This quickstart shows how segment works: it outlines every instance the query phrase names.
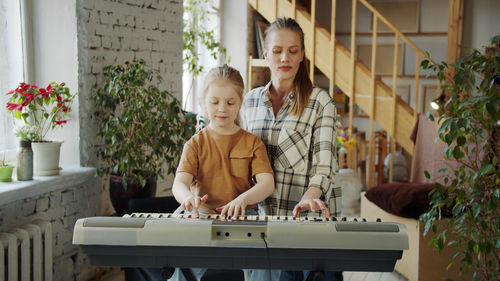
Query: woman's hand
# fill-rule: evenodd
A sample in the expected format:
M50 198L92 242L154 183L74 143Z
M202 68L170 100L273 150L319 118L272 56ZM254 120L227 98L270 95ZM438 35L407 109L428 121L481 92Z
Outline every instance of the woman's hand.
M244 194L239 195L241 196L236 197L236 198L225 205L216 209L221 212L219 213L223 216L228 215L226 216L230 216L233 218L237 218L241 212L242 217L243 216L245 215L245 210L248 204L246 197Z
M201 197L194 195L189 196L185 198L181 204L181 208L184 210L189 211L193 211L195 216L195 217L199 217L199 213L198 210L202 204L206 202L208 198L208 194L206 194L202 197Z
M299 212L309 210L314 212L320 210L325 217L331 217L328 209L325 205L323 201L319 198L323 192L318 188L314 187L310 187L304 194L300 202L294 207L293 212L293 216L296 217L298 216Z
M319 199L303 199L294 207L293 212L293 216L296 217L298 216L299 212L307 210L316 211L321 210L322 214L326 216L324 217L328 217L330 216L329 211L326 207L323 201Z

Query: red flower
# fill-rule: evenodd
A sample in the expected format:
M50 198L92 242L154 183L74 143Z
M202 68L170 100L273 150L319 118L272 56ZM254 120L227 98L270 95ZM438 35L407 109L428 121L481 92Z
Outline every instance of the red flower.
M53 122L57 124L58 125L64 124L67 123L67 120L54 120Z
M67 123L67 120L61 120L64 115L72 109L69 106L74 96L70 94L64 83L59 84L53 83L48 84L46 88L41 87L37 84L32 85L22 82L15 88L6 94L10 95L6 104L7 111L17 119L23 119L29 124L38 128L41 138L43 138L42 132L46 132L51 128L53 129L58 126ZM26 114L34 118L26 119ZM17 113L25 111L23 115ZM54 93L55 99L51 94ZM37 117L36 113L40 113Z
M24 96L25 96L27 100L29 100L33 99L35 95L31 93L27 92L25 93L20 94Z
M8 110L12 111L17 109L18 111L22 111L23 106L20 104L11 103L7 103L7 106L6 106Z

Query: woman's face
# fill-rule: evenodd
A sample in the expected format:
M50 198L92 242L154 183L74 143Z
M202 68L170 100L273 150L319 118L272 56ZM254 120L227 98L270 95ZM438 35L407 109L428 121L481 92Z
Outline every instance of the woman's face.
M304 58L304 51L301 46L300 36L297 32L287 29L281 29L273 31L267 35L267 45L264 54L269 66L273 80L277 79L281 81L286 80L294 80L301 62Z

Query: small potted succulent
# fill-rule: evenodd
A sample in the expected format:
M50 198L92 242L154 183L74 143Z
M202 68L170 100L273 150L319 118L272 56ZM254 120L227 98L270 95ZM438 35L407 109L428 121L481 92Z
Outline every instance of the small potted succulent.
M26 124L30 126L32 131L30 138L34 156L34 174L42 176L45 175L55 175L59 174L59 154L62 141L50 140L45 139L47 133L52 130L62 126L68 121L64 118L71 109L71 104L76 94L71 94L69 88L63 83L58 84L52 81L46 88L40 87L36 84L19 83L17 88L7 93L10 97L7 103L7 110L16 119L22 120Z
M14 166L12 165L7 164L5 161L5 154L2 159L0 161L0 182L11 182L12 180L12 173Z

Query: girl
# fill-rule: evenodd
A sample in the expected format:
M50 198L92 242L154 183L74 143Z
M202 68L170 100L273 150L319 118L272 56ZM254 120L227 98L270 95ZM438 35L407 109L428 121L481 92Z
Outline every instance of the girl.
M273 172L268 159L266 149L262 141L257 137L239 127L238 118L244 87L243 80L239 72L233 68L224 65L209 71L205 80L204 92L202 98L202 104L207 112L210 123L190 139L185 145L173 184L173 194L183 210L194 212L195 216L199 216L199 210L205 213L212 213L219 212L223 215L233 216L244 215L246 209L256 210L256 204L274 192L274 183ZM196 188L189 188L196 180Z

